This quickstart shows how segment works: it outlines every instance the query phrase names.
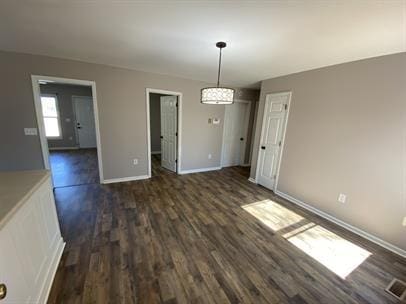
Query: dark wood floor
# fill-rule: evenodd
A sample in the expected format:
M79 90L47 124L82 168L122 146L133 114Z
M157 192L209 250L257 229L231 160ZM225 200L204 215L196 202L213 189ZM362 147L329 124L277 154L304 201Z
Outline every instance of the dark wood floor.
M395 276L406 281L406 260L383 249L276 196L270 191L247 181L248 172L246 168L232 167L217 171L178 176L164 171L148 180L106 185L91 184L54 189L63 236L67 244L50 293L49 303L327 303L399 303L383 290ZM362 258L356 268L342 278L323 264L323 252L330 253L326 258L330 268L340 271L346 262L345 254L352 251L354 257ZM347 249L334 257L337 244ZM343 264L338 267L333 260ZM319 245L332 248L318 248Z
M97 149L79 149L77 150L72 150L50 151L49 156L54 187L62 187L86 184L99 183L99 177L97 155Z

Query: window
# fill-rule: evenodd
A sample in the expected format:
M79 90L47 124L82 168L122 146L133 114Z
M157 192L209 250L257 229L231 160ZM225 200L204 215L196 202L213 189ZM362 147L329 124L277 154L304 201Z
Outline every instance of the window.
M45 134L47 138L61 138L60 118L58 108L57 99L55 95L42 95L41 98L42 113L43 115L45 130Z

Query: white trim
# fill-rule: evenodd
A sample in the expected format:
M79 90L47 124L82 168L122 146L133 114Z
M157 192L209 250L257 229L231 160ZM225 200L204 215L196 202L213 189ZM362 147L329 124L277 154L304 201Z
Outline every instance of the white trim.
M284 128L282 136L282 140L281 149L279 155L278 166L276 174L276 178L274 184L273 189L277 189L277 185L279 180L279 176L282 157L284 151L285 139L289 116L291 105L292 91L285 91L287 92L272 93L266 94L265 98L265 102L262 121L261 131L259 144L258 149L257 164L256 169L255 180L258 181L259 177L259 173L261 146L263 139L265 123L267 109L269 105L268 100L270 96L284 95L288 94L289 97L287 103L287 110L284 123Z
M48 147L49 151L67 150L77 150L80 148L78 147L49 147L49 149Z
M179 175L181 171L182 139L182 103L183 93L179 92L150 88L146 88L146 105L147 127L147 148L148 170L148 177L151 177L152 173L151 168L151 145L150 122L150 93L163 94L167 95L178 96L178 106L177 119L178 123L177 130L178 134L177 139L177 172Z
M249 163L244 163L246 164L242 164L239 166L244 167L248 167L252 165Z
M223 168L219 166L220 167L213 167L203 168L195 169L180 171L179 174L187 174L194 173L205 172L219 170Z
M64 78L48 76L31 75L32 86L33 90L34 104L36 112L37 118L37 123L39 131L40 140L42 152L44 165L45 169L50 169L49 158L49 150L47 140L45 134L45 130L43 121L42 116L40 96L40 86L39 81L44 80L60 84L69 84L78 85L91 86L92 90L92 96L94 111L97 151L100 182L102 184L104 179L103 170L102 155L100 131L99 124L99 115L97 101L96 83L93 81Z
M66 243L64 242L62 237L61 236L58 242L56 250L54 253L51 264L50 263L50 268L48 269L46 281L45 281L39 297L39 303L47 303L48 298L53 284L54 279L58 269L59 263L61 259Z
M117 183L124 182L134 181L146 179L150 178L150 176L148 175L142 175L140 176L134 176L121 178L105 179L103 182L103 184Z
M401 256L406 258L406 251L377 237L362 230L332 216L302 201L280 191L274 190L275 194L303 208L324 218L325 219L330 221L346 229L374 243Z
M251 104L252 102L248 100L234 100L234 102L239 103L246 103L248 106L247 113L248 111L248 117L245 117L246 121L244 121L244 134L246 135L243 135L244 141L244 147L242 153L240 153L240 158L238 166L245 166L243 165L242 165L245 159L245 158L247 143L249 125L249 121L251 112ZM225 135L226 129L225 127L226 109L227 106L232 106L232 104L225 105L225 107L223 121L223 129L222 138L221 155L220 164L221 162L221 167L229 167L223 165L223 161L224 155L223 156L225 141ZM234 166L236 165L232 165L230 166Z
M250 177L249 176L248 181L252 183L257 184L256 180L254 178Z
M161 151L152 151L151 153L152 155L161 154Z

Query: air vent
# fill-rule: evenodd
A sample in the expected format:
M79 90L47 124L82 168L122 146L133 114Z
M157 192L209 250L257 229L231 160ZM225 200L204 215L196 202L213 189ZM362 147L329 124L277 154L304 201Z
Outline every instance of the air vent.
M390 294L400 300L402 300L406 298L406 283L396 278L392 280L392 281L389 285L385 290Z

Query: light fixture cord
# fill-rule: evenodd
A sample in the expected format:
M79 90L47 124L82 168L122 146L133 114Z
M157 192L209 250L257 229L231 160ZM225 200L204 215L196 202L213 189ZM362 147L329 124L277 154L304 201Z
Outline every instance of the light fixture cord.
M222 52L222 48L220 48L219 62L218 73L217 87L219 87L220 81L220 74L221 66Z

